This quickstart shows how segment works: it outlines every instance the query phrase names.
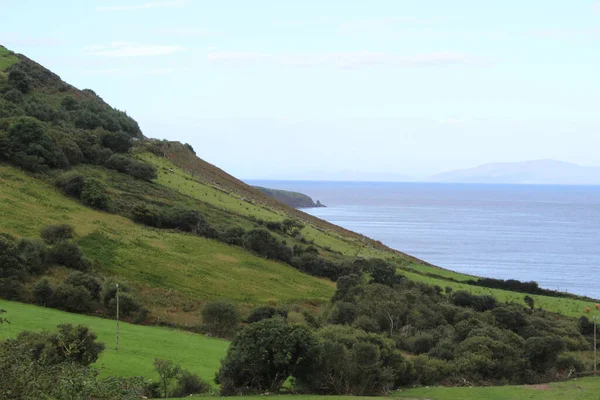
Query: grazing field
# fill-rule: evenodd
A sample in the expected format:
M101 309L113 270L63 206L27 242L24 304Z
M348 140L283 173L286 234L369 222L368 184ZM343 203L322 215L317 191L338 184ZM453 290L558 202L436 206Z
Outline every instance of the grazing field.
M94 366L100 369L102 376L142 376L154 380L158 378L153 369L153 358L163 358L173 360L184 368L197 373L203 378L211 382L220 364L220 359L224 357L229 343L224 340L209 338L205 336L166 328L142 326L125 323L120 323L120 342L119 351L115 351L115 321L76 314L14 302L0 300L0 308L7 310L6 317L11 323L0 325L0 338L14 337L23 330L39 331L44 330L52 331L60 323L80 324L88 326L98 335L98 340L105 343L106 348Z
M65 197L50 185L30 177L14 168L0 165L0 221L0 231L20 237L38 237L40 228L49 224L67 223L76 227L77 240L87 256L97 261L96 269L103 275L116 277L136 287L141 292L144 304L152 310L154 317L184 325L193 325L199 323L199 305L204 301L221 298L248 305L270 303L316 303L328 301L336 288L333 282L306 275L285 264L264 259L235 246L230 246L217 241L177 232L147 228L123 217L93 210ZM182 312L184 305L187 311Z

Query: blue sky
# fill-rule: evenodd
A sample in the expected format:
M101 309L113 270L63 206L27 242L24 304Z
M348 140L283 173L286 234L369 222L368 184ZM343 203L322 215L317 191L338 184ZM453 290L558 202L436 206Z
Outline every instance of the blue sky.
M242 178L309 179L385 179L395 174L419 176L490 162L551 158L587 165L600 164L600 1L506 0L501 1L465 0L315 0L106 0L64 1L0 0L0 43L39 62L79 88L91 88L113 106L125 110L137 120L147 136L190 142L201 157Z

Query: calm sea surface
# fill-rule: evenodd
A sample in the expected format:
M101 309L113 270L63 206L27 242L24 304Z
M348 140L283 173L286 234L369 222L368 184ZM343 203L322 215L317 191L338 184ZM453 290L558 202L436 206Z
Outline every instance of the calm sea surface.
M249 183L268 187L302 192L326 204L327 208L305 209L310 214L381 241L389 246L445 268L474 275L506 279L535 280L543 287L562 290L600 298L600 187L567 186L506 185L407 183L310 182L306 181L252 181Z

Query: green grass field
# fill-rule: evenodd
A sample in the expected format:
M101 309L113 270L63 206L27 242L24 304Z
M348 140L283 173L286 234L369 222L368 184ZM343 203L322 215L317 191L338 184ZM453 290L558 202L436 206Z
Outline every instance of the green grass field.
M87 256L98 261L99 272L131 283L141 291L144 303L152 309L153 316L183 325L192 325L199 323L199 306L201 302L222 297L243 304L326 302L336 289L333 282L306 275L287 265L267 260L234 246L188 234L147 228L123 217L93 210L65 197L50 185L32 178L12 167L0 166L0 221L0 231L23 237L38 237L40 228L46 225L56 223L69 223L76 227L77 239ZM183 306L191 311L182 312Z
M178 363L184 368L197 373L203 378L211 382L220 364L220 360L224 357L229 343L223 340L206 337L202 335L164 328L142 326L125 323L120 323L120 347L118 353L115 349L115 321L111 320L69 313L51 309L2 300L0 300L0 308L7 310L6 317L11 323L0 325L0 338L14 337L23 330L39 331L44 330L52 331L60 323L82 324L90 327L98 336L99 341L105 342L106 347L95 366L101 370L102 376L141 376L155 380L157 376L153 370L152 362L154 358L170 359Z
M576 379L565 382L552 383L545 385L515 386L481 387L433 387L408 389L393 392L390 397L408 400L596 400L600 399L600 378L591 378ZM309 395L280 395L267 397L276 400L342 400L359 399L368 400L381 399L386 397L325 396ZM244 396L243 400L255 400L264 399L266 396Z

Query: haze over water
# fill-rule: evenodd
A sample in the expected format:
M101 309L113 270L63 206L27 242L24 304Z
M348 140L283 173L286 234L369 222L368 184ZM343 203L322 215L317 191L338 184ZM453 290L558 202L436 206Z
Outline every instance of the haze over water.
M310 214L381 241L389 246L450 270L481 276L526 281L535 280L543 287L562 290L598 298L600 294L600 280L598 274L600 263L600 186L485 185L473 184L318 182L294 181L251 181L251 183L272 188L299 191L319 200L329 207L303 210Z

